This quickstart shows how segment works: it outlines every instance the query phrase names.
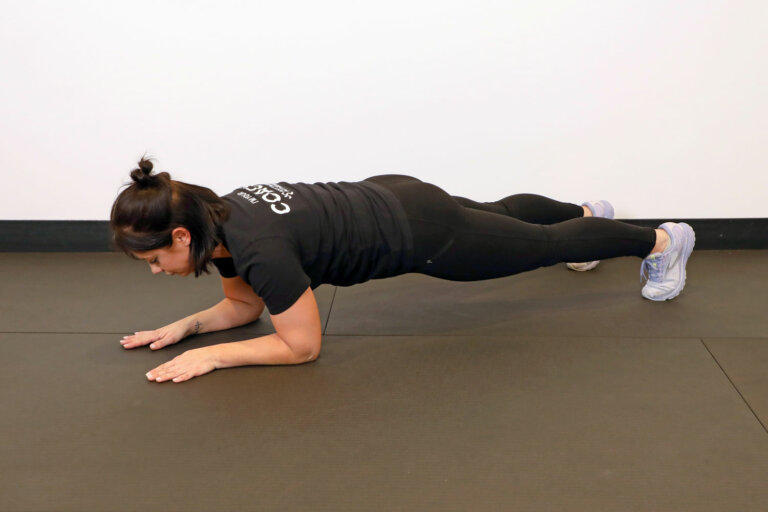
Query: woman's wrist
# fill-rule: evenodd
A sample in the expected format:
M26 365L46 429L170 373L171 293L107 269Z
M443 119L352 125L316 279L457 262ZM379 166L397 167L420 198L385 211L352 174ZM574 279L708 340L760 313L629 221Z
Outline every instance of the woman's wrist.
M243 325L257 320L262 310L258 309L246 303L228 298L224 298L222 301L210 308L199 312L179 320L184 329L185 337L193 335L224 330Z
M187 318L187 323L186 336L194 335L199 333L202 327L201 323L197 317L197 314Z
M209 346L201 347L201 349L208 355L208 359L214 367L214 369L220 369L225 368L220 358L221 352L219 345L211 345Z
M184 338L200 332L201 324L196 317L196 315L191 315L193 316L185 317L177 322L184 328Z

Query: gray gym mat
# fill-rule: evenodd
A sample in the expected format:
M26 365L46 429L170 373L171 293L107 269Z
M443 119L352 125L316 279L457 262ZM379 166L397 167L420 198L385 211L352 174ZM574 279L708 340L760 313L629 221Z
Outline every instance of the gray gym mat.
M0 253L0 267L2 272L0 332L109 332L129 334L138 331L155 329L214 306L224 298L220 278L216 269L212 266L210 275L179 277L152 273L147 263L133 260L121 253L89 253ZM326 324L335 290L334 286L322 285L315 290L323 329ZM266 309L259 320L239 329L254 335L275 332Z
M746 401L768 430L768 338L721 339L705 338L704 342L729 378L738 389ZM764 308L768 306L764 303Z
M768 285L768 250L746 250L742 251L695 251L687 265L687 284L681 295L671 301L657 303L641 297L640 268L642 259L627 257L602 261L596 269L586 272L573 272L561 264L503 278L476 282L453 282L416 274L410 274L337 289L331 318L325 332L329 334L429 335L443 334L557 336L566 333L573 336L666 337L762 337L768 333Z
M359 511L550 511L765 510L768 506L768 436L701 341L688 339L454 336L386 337L325 336L323 352L317 362L295 366L249 367L220 370L181 384L148 382L144 373L188 349L231 340L230 332L203 335L156 352L145 348L124 351L113 334L0 334L0 511L162 510Z

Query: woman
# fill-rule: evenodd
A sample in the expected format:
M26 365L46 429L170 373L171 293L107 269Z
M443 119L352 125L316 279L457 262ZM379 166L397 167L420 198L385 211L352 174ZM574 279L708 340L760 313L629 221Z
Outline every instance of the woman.
M639 227L613 220L613 209L607 201L586 202L581 207L531 194L517 194L487 204L449 195L438 187L405 175L378 175L359 182L264 184L242 187L220 198L210 189L172 180L167 172L151 175L153 164L143 157L131 174L134 183L120 193L112 206L111 223L115 245L133 258L147 260L152 271L176 275L208 273L212 262L221 275L225 299L211 308L158 329L124 337L120 344L127 349L147 345L156 350L194 334L222 330L255 321L267 306L277 333L263 337L190 350L147 373L148 380L181 382L219 368L256 364L299 364L317 359L321 346L321 325L313 289L324 282L341 286L412 272L458 281L481 280L506 276L562 262L578 272L594 268L601 259L623 256L642 257L641 274L649 273L641 296L658 301L673 299L685 287L685 267L696 240L690 225L666 222L657 229Z

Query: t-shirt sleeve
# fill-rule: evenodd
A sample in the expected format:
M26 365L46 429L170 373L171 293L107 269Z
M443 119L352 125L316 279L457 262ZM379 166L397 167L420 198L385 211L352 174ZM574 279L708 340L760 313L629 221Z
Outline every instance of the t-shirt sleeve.
M235 268L233 259L231 258L215 258L211 260L214 265L218 270L221 276L226 278L230 278L235 277L238 275Z
M247 281L262 300L272 315L280 314L292 306L310 285L311 280L304 271L296 248L290 241L279 237L256 240L248 246L242 267Z

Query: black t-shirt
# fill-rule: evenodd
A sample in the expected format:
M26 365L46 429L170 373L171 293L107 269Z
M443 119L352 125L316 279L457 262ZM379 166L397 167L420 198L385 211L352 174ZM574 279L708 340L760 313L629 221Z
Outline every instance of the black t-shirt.
M231 205L231 217L220 227L224 245L231 254L232 258L218 258L211 260L224 278L238 276L251 285L257 295L263 299L271 314L282 313L295 303L307 287L315 288L323 283L346 286L374 279L402 274L411 268L413 254L411 233L402 205L390 190L371 182L342 182L334 183L293 183L261 184L239 188L221 198Z

